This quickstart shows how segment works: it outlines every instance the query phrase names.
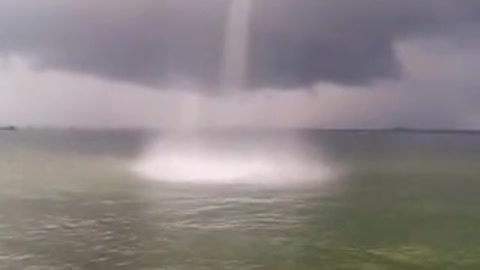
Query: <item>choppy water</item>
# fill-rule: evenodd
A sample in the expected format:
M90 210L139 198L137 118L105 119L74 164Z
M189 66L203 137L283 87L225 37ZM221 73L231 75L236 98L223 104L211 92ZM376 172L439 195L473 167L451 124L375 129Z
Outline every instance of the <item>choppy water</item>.
M129 166L136 161L148 135L134 132L22 131L0 133L0 269L10 270L91 269L296 269L354 270L403 269L480 269L480 135L470 134L342 133L310 133L302 135L312 148L317 148L331 161L349 170L330 181L311 181L289 186L259 185L248 183L212 184L152 181L132 171ZM236 136L235 140L258 141L260 135ZM278 135L262 135L263 139Z

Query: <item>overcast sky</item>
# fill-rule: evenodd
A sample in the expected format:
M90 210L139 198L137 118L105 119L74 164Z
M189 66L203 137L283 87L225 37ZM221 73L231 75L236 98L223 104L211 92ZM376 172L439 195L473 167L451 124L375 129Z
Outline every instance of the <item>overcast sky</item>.
M218 96L222 62L226 20L229 0L142 0L128 1L106 0L1 0L0 8L0 124L82 126L149 126L160 127L195 123L225 125L325 127L381 127L404 126L436 128L480 128L480 0L255 0L252 15L247 88L234 97Z

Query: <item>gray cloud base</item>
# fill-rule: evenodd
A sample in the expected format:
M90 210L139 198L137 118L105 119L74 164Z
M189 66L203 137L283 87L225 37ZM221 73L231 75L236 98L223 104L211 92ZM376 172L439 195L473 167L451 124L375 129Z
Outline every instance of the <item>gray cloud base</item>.
M204 86L216 86L219 80L222 59L224 32L228 2L224 0L177 0L97 1L49 0L29 1L5 0L0 3L0 51L5 54L13 53L30 57L39 68L65 70L144 85L157 86L185 79ZM463 26L470 26L476 23L480 16L480 1L471 0L260 0L255 3L252 21L252 36L249 60L249 86L254 87L270 87L291 88L299 86L307 86L319 81L356 85L363 85L379 78L398 78L403 70L394 51L395 41L438 33L448 35L454 33Z

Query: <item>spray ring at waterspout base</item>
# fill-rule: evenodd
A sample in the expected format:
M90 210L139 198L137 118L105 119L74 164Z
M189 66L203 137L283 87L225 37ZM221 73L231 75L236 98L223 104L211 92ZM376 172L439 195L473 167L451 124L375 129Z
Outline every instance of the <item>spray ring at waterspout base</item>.
M205 144L164 139L153 144L146 150L134 164L133 170L144 178L159 181L185 183L214 184L293 184L308 181L323 181L331 178L334 172L333 168L323 159L318 156L310 156L302 155L300 151L290 144L276 145L234 145L217 145L210 143Z

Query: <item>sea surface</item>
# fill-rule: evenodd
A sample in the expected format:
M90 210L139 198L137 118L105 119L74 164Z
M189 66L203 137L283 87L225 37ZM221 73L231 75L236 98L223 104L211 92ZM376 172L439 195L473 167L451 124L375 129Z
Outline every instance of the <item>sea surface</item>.
M213 135L225 144L260 145L262 141L301 141L306 150L321 154L325 164L318 160L308 163L312 172L329 167L334 174L301 173L278 186L274 178L267 181L221 181L165 179L166 173L156 180L133 169L143 158L146 147L156 140L161 141L166 135L137 131L32 130L0 131L0 270L78 270L82 269L183 270L247 269L270 270L443 270L480 270L480 133L366 132L302 132L293 136L289 132L229 133ZM289 165L284 160L276 163L279 169ZM216 169L211 161L208 168L213 174ZM310 181L300 181L307 176Z

